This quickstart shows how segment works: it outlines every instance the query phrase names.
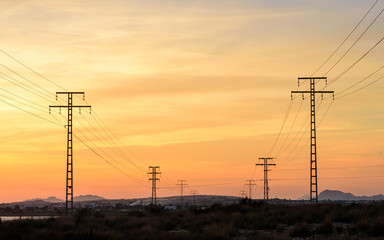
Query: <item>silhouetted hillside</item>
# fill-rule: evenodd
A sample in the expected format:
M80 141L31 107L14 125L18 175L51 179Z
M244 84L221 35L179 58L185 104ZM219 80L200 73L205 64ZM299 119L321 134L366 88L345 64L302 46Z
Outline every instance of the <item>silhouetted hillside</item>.
M345 201L365 201L380 200L384 200L384 195L381 194L372 196L356 196L350 193L345 193L341 191L333 190L325 190L319 194L319 200L323 200L340 201L340 200Z
M24 202L42 201L50 203L60 203L65 201L60 199L59 199L53 196L49 197L45 199L40 198L30 199L23 201Z
M74 201L76 202L89 201L93 201L106 200L105 198L95 195L79 195L81 196L74 197Z

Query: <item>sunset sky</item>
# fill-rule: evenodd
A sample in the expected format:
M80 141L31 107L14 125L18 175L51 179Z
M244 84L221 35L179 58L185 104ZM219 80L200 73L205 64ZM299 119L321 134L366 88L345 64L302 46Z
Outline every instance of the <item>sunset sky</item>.
M1 35L0 58L0 143L0 203L33 198L55 196L65 200L66 136L66 111L48 113L49 105L66 104L64 98L55 99L55 91L85 91L86 102L76 97L75 104L92 106L92 115L87 111L74 111L74 133L104 159L98 156L78 140L74 139L74 195L94 194L109 198L149 197L151 193L147 175L148 166L158 165L162 174L157 196L178 195L177 180L185 179L189 185L185 193L196 190L201 194L231 195L238 196L246 180L253 178L258 182L252 197L263 198L262 168L255 166L259 157L275 157L276 166L270 173L270 197L295 199L309 193L309 145L309 100L298 97L291 101L291 90L297 90L297 77L309 77L341 43L376 1L343 0L305 1L211 0L207 1L141 0L77 0L59 1L37 0L22 1L2 0L0 4ZM374 23L342 60L326 75L332 84L325 90L335 90L335 100L329 95L325 95L317 111L317 122L325 115L318 129L319 191L334 189L359 195L384 194L384 126L384 78L350 95L343 96L382 77L384 42L379 44L343 76L339 76L383 37L384 13ZM384 3L379 0L366 18L334 56L314 75L323 76L364 31L384 7ZM13 60L11 56L37 72L40 76ZM374 75L352 88L349 88L377 70ZM298 90L306 90L309 82L304 82ZM324 82L318 82L317 89L324 88ZM38 117L57 122L59 126ZM109 161L118 171L104 160Z

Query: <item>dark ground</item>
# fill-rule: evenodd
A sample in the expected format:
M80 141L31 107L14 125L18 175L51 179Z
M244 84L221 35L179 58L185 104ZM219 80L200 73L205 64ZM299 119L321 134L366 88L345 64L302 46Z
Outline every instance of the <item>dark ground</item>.
M144 211L131 209L129 212L112 215L89 209L78 210L73 217L61 217L42 220L25 220L5 221L0 224L0 240L5 239L9 240L34 239L38 240L53 239L58 240L63 239L80 240L95 239L132 239L137 240L146 239L150 240L163 239L240 239L289 239L293 238L304 239L384 239L384 202L356 203L343 204L331 203L324 203L316 205L304 204L291 205L287 204L272 204L268 205L258 201L245 201L227 206L215 205L206 209L190 208L186 210L165 210L160 207L147 207Z

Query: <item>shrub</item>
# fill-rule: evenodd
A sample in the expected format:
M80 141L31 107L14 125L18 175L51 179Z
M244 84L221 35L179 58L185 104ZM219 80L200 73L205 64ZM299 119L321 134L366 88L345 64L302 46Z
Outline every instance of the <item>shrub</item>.
M290 235L292 237L309 237L311 235L310 230L308 224L304 223L299 223L294 226L295 227L291 230Z
M327 222L324 222L318 227L316 232L319 234L325 235L329 235L333 233L334 232L334 228L332 223L329 221L325 221Z
M372 228L371 233L373 236L377 237L381 236L380 237L384 236L384 223L383 219L376 219L378 220L374 221Z
M370 232L371 226L370 222L366 219L362 219L364 220L360 220L356 225L356 227L358 231L366 234Z

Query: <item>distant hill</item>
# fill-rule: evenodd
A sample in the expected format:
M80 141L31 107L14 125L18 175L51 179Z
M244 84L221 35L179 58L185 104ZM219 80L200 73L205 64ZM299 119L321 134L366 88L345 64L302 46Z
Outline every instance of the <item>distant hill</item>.
M356 196L350 193L345 193L341 191L335 190L325 190L319 194L319 201L363 201L384 200L384 195L381 194L372 196ZM229 204L239 199L239 197L229 196L205 195L197 195L194 197L190 195L186 195L183 200L185 205L191 205L195 203L199 205L209 206L216 203L224 204ZM82 195L74 197L74 202L107 201L112 204L123 203L121 204L140 205L147 205L151 203L151 198L122 199L107 199L100 196L94 195ZM66 202L53 196L48 198L42 199L43 198L30 199L22 202L10 203L8 204L15 205L15 204L22 205L48 205L54 203L62 203ZM167 197L163 197L157 198L157 203L163 205L178 205L180 202L180 196L171 196ZM306 195L296 199L299 200L308 200L310 196Z
M81 196L74 197L74 201L76 202L89 201L93 201L106 200L105 198L95 195L79 195Z
M53 196L45 199L41 199L44 201L52 203L59 203L64 202L64 200L59 199Z
M33 199L31 200L24 201L22 202L18 202L12 203L10 204L17 205L27 205L31 206L38 205L44 205L51 204L47 202L42 200L43 199Z
M53 196L44 199L40 198L30 199L23 201L23 203L61 203L66 202L63 200ZM74 197L74 201L76 202L91 201L106 200L105 198L95 195L82 195Z
M53 196L52 196L50 197L49 197L45 199L40 198L30 199L29 199L22 202L39 202L37 201L52 203L60 203L65 201L60 199L59 199Z
M350 193L345 193L341 191L333 190L324 190L324 191L320 193L318 197L320 201L321 200L325 200L336 201L341 200L348 201L365 201L380 200L384 200L384 195L381 194L372 196L356 196Z

